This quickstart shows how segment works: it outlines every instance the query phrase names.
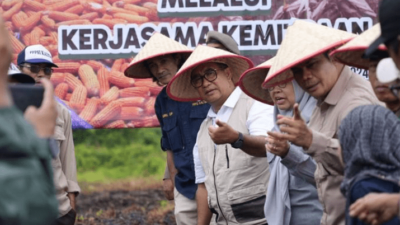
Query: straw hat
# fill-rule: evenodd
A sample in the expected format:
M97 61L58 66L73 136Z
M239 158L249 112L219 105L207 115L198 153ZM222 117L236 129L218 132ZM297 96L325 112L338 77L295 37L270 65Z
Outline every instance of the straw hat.
M274 58L272 58L267 61L253 68L246 70L241 76L238 84L243 91L249 96L261 102L269 104L274 104L268 90L262 88L262 84L266 77L273 62Z
M124 72L125 76L135 78L150 78L152 77L149 70L145 66L144 62L149 59L164 55L177 53L181 53L186 60L189 56L193 50L182 44L159 33L154 33L143 48L140 51L131 62L130 64Z
M283 73L293 67L311 58L323 53L344 43L356 35L350 33L320 25L300 20L296 20L293 25L289 26L286 32L286 34L275 57L273 66L271 68L266 79L263 84L263 87L266 88L290 81L293 78L292 73Z
M341 62L348 65L357 67L362 68L368 69L369 59L362 57L365 51L370 45L370 44L380 36L381 32L380 28L380 24L377 24L368 30L367 30L344 45L332 52L330 55L335 57ZM377 50L386 51L387 49L382 43Z
M238 82L241 74L248 69L253 67L251 60L245 57L231 53L227 51L209 47L201 45L198 45L193 52L180 69L176 75L169 83L167 87L167 94L173 99L177 101L192 101L201 100L200 96L195 88L191 84L191 71L201 64L209 62L214 62L226 64L231 70L233 76L232 77L235 84Z

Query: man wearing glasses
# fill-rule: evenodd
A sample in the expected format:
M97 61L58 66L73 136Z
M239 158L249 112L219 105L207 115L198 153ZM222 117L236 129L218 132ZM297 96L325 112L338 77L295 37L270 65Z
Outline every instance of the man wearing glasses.
M75 197L81 192L77 182L76 162L72 132L71 116L68 109L58 102L57 107L58 114L56 122L55 134L53 138L57 141L58 146L60 150L56 158L52 160L53 175L54 183L56 190L56 195L58 202L58 219L51 225L74 225L76 214ZM57 65L53 63L51 53L41 45L33 45L27 47L18 54L17 63L22 73L26 74L34 78L36 83L40 83L40 79L44 77L50 79L53 71L52 67L57 67Z
M266 197L269 175L268 163L266 159L265 140L266 132L273 127L272 107L256 101L245 94L235 85L243 72L253 66L250 60L244 57L221 50L199 45L167 86L167 94L176 101L185 101L206 100L211 106L206 118L203 122L197 135L197 140L193 151L195 175L198 186L196 194L198 218L197 224L202 225L210 224L212 212L215 216L215 224L245 224L260 225L267 224L263 210ZM251 156L245 152L249 152L260 157Z
M18 66L22 73L27 74L34 78L37 84L41 78L45 77L49 79L53 71L52 67L59 67L53 63L51 53L43 46L38 44L38 45L27 46L24 50L20 52L18 56L17 61Z

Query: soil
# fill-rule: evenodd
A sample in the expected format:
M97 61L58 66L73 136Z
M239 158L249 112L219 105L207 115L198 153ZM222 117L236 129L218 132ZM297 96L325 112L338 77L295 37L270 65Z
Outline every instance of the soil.
M77 199L77 218L76 225L165 225L171 225L176 224L173 211L174 207L173 201L168 201L164 196L160 183L145 184L138 182L123 182L104 185L102 184L81 185L82 191Z

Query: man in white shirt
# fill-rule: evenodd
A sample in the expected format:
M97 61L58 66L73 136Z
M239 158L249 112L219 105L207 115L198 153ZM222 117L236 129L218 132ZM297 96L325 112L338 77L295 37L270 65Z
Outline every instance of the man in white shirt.
M266 159L265 140L266 132L273 127L273 107L258 102L248 96L235 86L242 73L253 66L250 59L221 50L203 46L198 46L167 87L167 93L173 99L179 101L205 100L210 104L211 108L198 133L197 140L193 153L195 167L196 181L199 185L196 195L198 207L198 224L209 224L213 212L216 224L267 224L263 211L268 183L269 175L268 163ZM247 152L260 157L254 157L245 152Z

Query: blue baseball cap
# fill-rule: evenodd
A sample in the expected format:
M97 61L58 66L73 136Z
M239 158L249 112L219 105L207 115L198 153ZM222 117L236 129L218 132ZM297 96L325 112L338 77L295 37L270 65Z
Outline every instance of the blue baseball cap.
M57 65L53 63L52 56L50 52L43 46L39 44L35 45L28 46L18 54L17 63L19 65L26 63L36 64L43 63L51 65L53 67L58 67Z

